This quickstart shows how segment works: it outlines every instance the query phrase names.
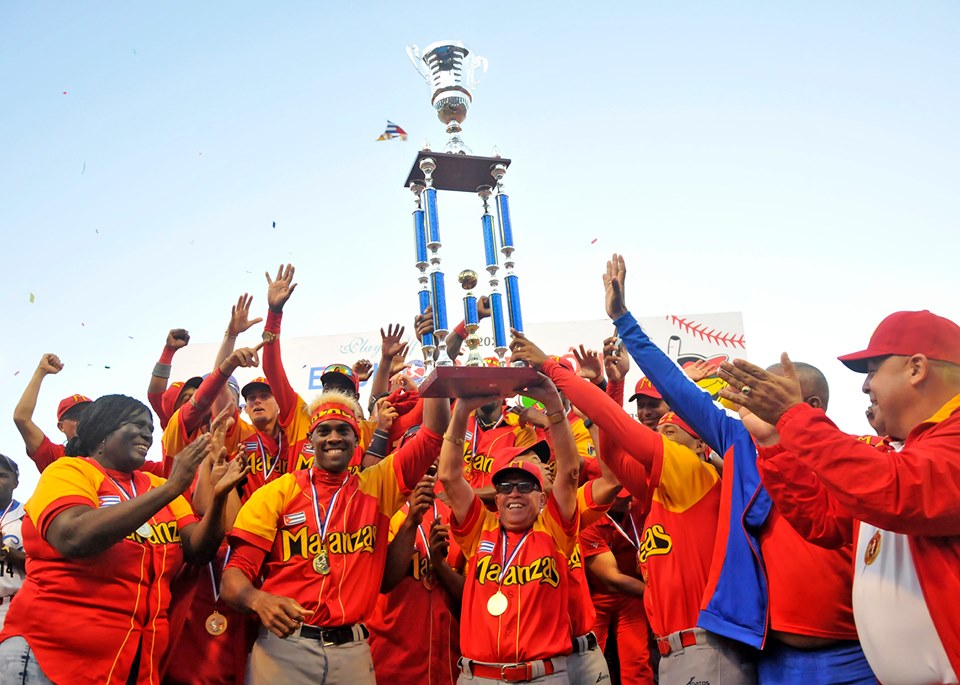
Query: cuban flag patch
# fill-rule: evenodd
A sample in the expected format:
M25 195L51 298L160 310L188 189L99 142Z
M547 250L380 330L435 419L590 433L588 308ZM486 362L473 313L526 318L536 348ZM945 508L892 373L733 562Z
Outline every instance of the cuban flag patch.
M306 516L305 512L296 512L298 513L288 514L284 515L284 526L293 526L305 523L306 519Z
M100 507L107 507L117 505L120 503L121 499L119 496L109 495L99 496Z
M482 554L493 554L496 544L492 541L483 540L479 543L478 548L478 552Z
M253 442L245 442L243 446L245 452L254 452L258 451L259 444L254 440Z

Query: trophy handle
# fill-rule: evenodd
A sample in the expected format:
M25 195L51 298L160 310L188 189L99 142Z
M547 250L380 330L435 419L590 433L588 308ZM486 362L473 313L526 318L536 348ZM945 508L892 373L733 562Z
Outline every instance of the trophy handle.
M432 85L432 77L429 69L421 57L419 49L417 45L413 44L406 47L406 52L411 62L415 68L429 85Z
M467 75L468 87L471 88L475 87L486 73L488 68L488 60L484 57L475 56L471 64ZM475 75L478 69L482 71L479 76Z

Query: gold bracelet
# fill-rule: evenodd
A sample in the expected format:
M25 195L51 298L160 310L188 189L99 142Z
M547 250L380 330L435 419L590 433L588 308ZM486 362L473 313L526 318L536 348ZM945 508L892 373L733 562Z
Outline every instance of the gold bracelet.
M456 438L450 435L445 433L442 438L458 446L462 446L464 443L464 438Z
M548 420L549 419L551 424L555 425L558 424L564 420L566 416L566 413L564 409L561 409L547 415Z
M268 344L273 342L279 338L279 334L276 334L272 332L265 330L262 334L262 340Z

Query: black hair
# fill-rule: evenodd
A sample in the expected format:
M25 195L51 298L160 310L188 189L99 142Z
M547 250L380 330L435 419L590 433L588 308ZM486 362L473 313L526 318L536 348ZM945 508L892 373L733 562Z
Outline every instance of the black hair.
M78 421L91 405L91 402L81 402L71 407L61 415L59 421L70 420L74 420Z
M65 446L65 456L90 456L109 435L145 412L150 413L148 407L138 400L124 395L106 395L93 402L81 417L77 426L77 434Z
M19 468L15 461L9 457L3 454L0 454L0 468L4 468L12 472L19 478Z

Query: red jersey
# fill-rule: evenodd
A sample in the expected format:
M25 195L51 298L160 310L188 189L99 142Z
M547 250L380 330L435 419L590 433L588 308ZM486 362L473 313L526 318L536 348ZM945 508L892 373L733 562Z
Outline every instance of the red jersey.
M582 545L579 539L568 561L570 592L570 605L569 609L572 637L579 637L589 632L596 623L596 614L587 581L583 565ZM610 505L598 505L593 498L592 481L578 488L578 508L580 519L579 523L581 534L588 527L602 518Z
M370 634L369 643L376 676L379 682L406 683L422 683L426 685L455 685L459 676L459 623L451 612L450 598L437 581L429 576L430 559L428 545L431 524L435 518L449 524L451 515L449 507L439 499L425 514L418 530L408 575L389 593L379 595L373 615L366 624ZM390 519L390 541L408 516L409 509L406 505ZM462 565L462 555L452 539L447 560L455 570Z
M849 543L837 549L824 549L804 540L773 506L760 534L761 548L767 571L770 619L770 629L778 631L841 640L858 640L852 608L853 548Z
M65 558L45 540L49 525L64 510L77 506L103 508L158 487L164 480L138 470L131 474L105 470L100 464L89 458L60 459L45 470L31 499L27 503L23 525L28 571L24 584L13 600L0 640L21 634L29 643L43 672L53 681L75 685L125 685L139 645L141 653L137 683L158 683L160 663L168 642L167 608L170 600L169 582L182 563L180 530L197 521L185 499L180 496L149 519L150 537L134 532L97 555L76 559Z
M485 429L480 425L475 412L471 414L464 438L464 476L474 490L492 485L492 474L495 461L498 456L498 451L514 447L531 446L538 441L537 433L532 426L520 428L518 414L505 410L493 427Z
M32 455L28 453L29 458L33 460L37 467L41 474L47 467L58 459L64 456L64 446L52 443L45 434L39 446Z
M263 575L262 591L293 598L312 613L307 620L310 625L331 626L349 625L365 620L373 610L384 568L390 518L401 508L410 492L439 454L442 438L425 427L396 453L358 474L329 472L315 468L289 473L257 490L241 509L229 537L235 550L227 566L237 568L253 581ZM329 574L314 572L314 560L323 548L329 560Z
M573 556L577 540L579 514L564 522L552 494L530 530L523 532L506 532L501 528L498 515L486 509L476 497L463 523L454 521L453 532L467 559L466 581L462 609L461 649L465 657L477 661L495 663L513 663L550 658L571 653L571 628L566 609L569 605L568 559ZM506 611L497 617L488 613L488 600L499 591L507 598Z

